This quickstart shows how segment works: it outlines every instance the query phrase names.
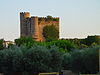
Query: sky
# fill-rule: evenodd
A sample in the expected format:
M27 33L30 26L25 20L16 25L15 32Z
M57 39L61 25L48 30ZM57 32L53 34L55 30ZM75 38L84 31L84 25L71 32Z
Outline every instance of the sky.
M20 37L20 12L31 12L29 13L33 16L44 16L50 15L56 17L60 17L60 38L86 38L87 36L96 35L100 35L100 0L1 0L0 3L0 39L4 38L6 40L13 40Z

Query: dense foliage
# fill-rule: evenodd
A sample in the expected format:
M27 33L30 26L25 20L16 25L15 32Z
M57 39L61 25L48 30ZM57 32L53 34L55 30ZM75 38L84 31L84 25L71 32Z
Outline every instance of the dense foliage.
M47 42L37 42L35 41L31 38L27 38L23 37L23 38L16 39L15 42L17 44L9 46L9 48L6 48L2 50L0 50L0 72L29 72L33 73L38 72L60 72L62 70L71 70L76 73L97 73L99 70L99 56L98 51L100 48L99 42L97 45L93 45L86 47L79 47L83 44L77 39L73 40L54 40ZM81 39L80 41L82 41Z
M1 50L0 53L0 71L3 72L25 72L23 71L30 72L47 72L60 71L61 69L62 57L61 53L57 50L57 47L52 47L49 49L43 46L42 46L35 45L33 46L29 49L25 49L27 48L24 46L19 47L15 46L10 47L9 49Z
M43 34L46 39L50 38L54 39L58 39L59 37L59 32L57 28L53 25L49 25L51 26L45 26L43 29Z
M3 72L52 72L59 71L59 73L62 69L71 70L74 72L79 73L77 72L86 73L97 73L98 71L98 50L100 47L86 48L87 49L77 50L73 51L69 53L63 53L59 52L57 47L53 46L49 49L44 46L35 45L33 46L29 49L28 49L24 46L16 47L18 46L13 46L8 49L2 50L0 52L0 71Z
M79 51L77 50L71 53L71 58L72 56L71 62L72 68L71 69L75 72L87 73L87 74L91 73L90 74L98 73L97 72L99 69L99 62L98 64L99 60L98 61L99 57L98 51L100 48L100 47L94 47L92 48L88 48L82 49Z
M23 45L29 47L31 47L34 43L35 41L30 37L21 37L23 38L15 39L15 42L18 47L19 46Z
M4 40L2 38L0 41L0 50L4 49L4 44L3 46Z
M47 18L48 21L59 21L59 18L53 18L52 16L48 15Z
M87 38L83 39L76 39L78 38L72 39L67 39L65 40L69 40L73 42L78 45L78 46L80 49L85 48L92 47L93 46L100 45L100 37L95 35L96 36L88 36Z

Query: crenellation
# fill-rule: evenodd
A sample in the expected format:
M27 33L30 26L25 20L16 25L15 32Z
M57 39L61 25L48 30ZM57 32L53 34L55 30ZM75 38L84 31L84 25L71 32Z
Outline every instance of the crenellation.
M54 25L59 31L59 17L50 17L52 16L47 17L49 16L45 17L32 16L31 17L29 12L28 12L20 12L20 26L21 34L20 32L22 38L23 37L32 37L34 40L39 41L44 41L45 39L43 35L43 29L44 27L50 25Z

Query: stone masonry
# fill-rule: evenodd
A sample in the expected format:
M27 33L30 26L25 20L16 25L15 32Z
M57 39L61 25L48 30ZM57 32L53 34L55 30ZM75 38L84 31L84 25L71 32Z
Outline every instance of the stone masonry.
M54 25L59 31L59 19L57 16L56 18L52 17L53 20L48 20L48 17L43 17L31 16L30 18L30 13L28 12L21 12L20 15L20 37L32 37L34 40L39 41L44 41L45 39L43 35L43 28L48 25Z

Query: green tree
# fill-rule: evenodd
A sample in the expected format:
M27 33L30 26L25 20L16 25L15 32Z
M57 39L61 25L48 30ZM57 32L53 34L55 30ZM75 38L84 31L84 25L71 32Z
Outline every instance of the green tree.
M35 42L31 37L22 37L18 39L15 39L15 43L18 47L19 46L23 45L28 47L28 48L32 47Z
M53 17L49 15L47 17L48 22L49 21L53 21Z
M62 52L59 52L58 48L56 46L52 46L50 49L51 57L50 64L49 68L50 67L53 69L52 72L60 72L62 69L62 63L63 57L61 53Z
M93 42L94 43L100 45L100 38L97 37L99 36L89 36L85 39L86 45L91 46Z
M99 58L98 54L99 56L98 51L100 49L100 45L99 47L86 48L79 50L73 51L71 54L71 59L72 57L71 62L71 67L72 65L71 69L74 73L75 72L79 73L80 72L84 74L93 74L98 72L99 70L99 60L98 56Z
M67 53L63 54L63 55L62 68L65 70L70 70L71 68L71 58L72 60L71 55L70 53Z
M31 49L27 50L27 51L24 56L23 60L23 64L26 72L50 72L51 70L50 65L49 67L51 59L51 55L49 51L46 47L42 46L34 45Z
M98 72L99 70L99 55L98 50L100 50L96 47L97 48L94 47L92 48L87 48L86 50L82 51L83 57L83 61L85 69L85 73L89 73L87 74L91 73L89 74L94 74Z
M43 29L43 34L46 39L50 38L54 39L58 39L59 37L59 32L57 28L53 25L49 25L51 26L45 26Z
M47 45L53 46L54 45L58 47L60 51L63 50L66 52L70 51L77 48L77 47L74 43L67 40L58 40L54 41L49 42L49 44Z
M74 72L78 73L84 71L85 67L84 69L84 63L82 61L83 57L79 50L76 50L72 52L71 55L71 59L72 57L71 62L71 70Z
M88 48L88 46L84 44L81 44L80 47L80 49L87 48Z
M22 71L21 65L23 64L21 64L22 58L22 53L20 49L21 48L19 48L15 46L12 47L7 49L5 49L2 51L0 51L0 66L1 64L0 68L1 66L1 71L4 72L18 72Z
M0 42L0 50L4 49L4 44L3 46L4 40L5 39L1 39Z

